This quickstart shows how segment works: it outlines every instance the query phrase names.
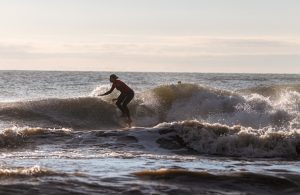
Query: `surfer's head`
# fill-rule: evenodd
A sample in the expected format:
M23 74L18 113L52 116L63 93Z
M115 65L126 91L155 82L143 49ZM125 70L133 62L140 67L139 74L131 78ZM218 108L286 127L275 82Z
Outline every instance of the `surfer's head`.
M117 79L119 78L114 74L111 74L110 77L110 82L113 82Z

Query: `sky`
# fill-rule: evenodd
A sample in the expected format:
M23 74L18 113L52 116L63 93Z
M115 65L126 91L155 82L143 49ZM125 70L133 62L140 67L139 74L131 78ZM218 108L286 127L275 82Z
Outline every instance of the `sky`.
M124 71L179 72L221 72L228 73L232 72L247 73L300 73L300 0L294 0L132 0L0 0L0 70L61 70L84 71Z

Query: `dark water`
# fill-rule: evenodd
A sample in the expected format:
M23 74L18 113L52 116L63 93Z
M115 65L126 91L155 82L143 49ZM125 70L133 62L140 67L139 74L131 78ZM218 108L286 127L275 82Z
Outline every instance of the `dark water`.
M120 114L111 100L117 96L117 92L102 98L96 96L109 89L108 72L62 72L0 71L0 148L1 152L0 159L1 194L183 194L296 194L300 193L300 171L299 167L300 139L300 75L217 74L179 73L115 73L136 91L135 99L128 105L133 116L134 128L124 130L124 125L119 118Z

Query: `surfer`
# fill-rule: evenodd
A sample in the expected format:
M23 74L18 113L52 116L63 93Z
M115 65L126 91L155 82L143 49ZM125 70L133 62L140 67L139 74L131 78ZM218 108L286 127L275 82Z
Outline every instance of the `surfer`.
M117 102L116 103L117 107L121 110L122 114L122 117L127 117L127 122L130 127L132 122L129 110L127 106L129 102L133 99L134 95L134 91L123 82L120 80L118 80L118 78L115 74L111 74L110 77L110 82L113 83L111 89L108 91L98 96L104 96L110 94L115 88L121 92L122 93L118 96L119 97L112 100Z

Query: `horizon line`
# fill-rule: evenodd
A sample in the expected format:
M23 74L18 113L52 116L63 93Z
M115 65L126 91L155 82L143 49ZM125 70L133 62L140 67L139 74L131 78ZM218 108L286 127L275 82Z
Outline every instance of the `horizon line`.
M0 69L1 72L6 71L12 71L36 72L108 72L127 73L175 73L173 74L180 73L193 74L197 73L202 74L258 74L262 75L269 74L278 75L282 74L291 75L300 75L300 73L276 73L268 72L264 73L260 72L197 72L199 71L193 72L188 72L170 71L145 71L147 72L139 71L122 71L104 70L50 70L44 69L46 70L30 69Z

